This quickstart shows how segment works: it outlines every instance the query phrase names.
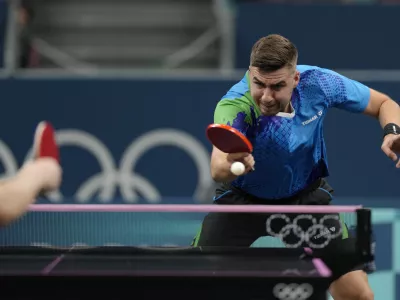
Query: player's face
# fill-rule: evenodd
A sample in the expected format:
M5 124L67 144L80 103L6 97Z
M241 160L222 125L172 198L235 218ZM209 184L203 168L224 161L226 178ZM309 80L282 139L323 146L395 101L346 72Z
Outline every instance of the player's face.
M259 107L262 114L267 116L274 115L280 112L288 112L288 110L293 91L298 84L300 77L299 73L294 67L293 69L285 67L276 71L267 73L258 71L260 70L254 67L250 67L249 72L250 87L251 95L256 103Z

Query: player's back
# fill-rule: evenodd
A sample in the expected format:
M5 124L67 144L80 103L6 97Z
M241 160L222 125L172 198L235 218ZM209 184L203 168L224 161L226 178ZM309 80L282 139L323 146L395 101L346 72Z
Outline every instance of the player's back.
M239 177L231 184L260 198L277 199L291 196L305 188L316 180L329 175L326 151L323 135L323 121L328 109L333 106L340 106L347 100L349 92L354 92L342 76L332 71L312 66L301 65L297 67L300 74L300 81L292 96L291 102L293 109L292 113L280 113L274 116L263 116L251 96L248 76L247 72L242 80L233 86L220 101L215 112L214 122L228 124L238 129L248 137L253 144L254 149L253 154L255 161L255 171ZM345 103L346 109L360 112L366 104L354 101ZM355 86L364 92L363 86Z

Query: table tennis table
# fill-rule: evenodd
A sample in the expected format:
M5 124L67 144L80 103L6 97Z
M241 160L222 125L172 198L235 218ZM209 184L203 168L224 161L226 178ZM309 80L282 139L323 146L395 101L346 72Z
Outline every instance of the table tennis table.
M320 300L325 299L330 280L330 273L322 261L306 256L303 249L267 248L205 248L201 247L181 248L98 247L74 249L63 249L32 247L5 247L0 250L0 288L2 299L43 299L46 294L58 299L98 299L109 295L110 299L130 299L135 296L156 299L170 296L174 299L290 299L289 292L296 293L298 299Z
M43 246L0 246L0 288L1 298L6 300L39 299L48 298L62 300L92 299L107 298L115 300L136 298L157 299L171 296L176 300L199 299L259 300L268 299L326 300L328 287L336 273L328 269L327 264L334 269L339 265L337 255L344 264L356 265L373 260L371 244L371 215L369 210L360 210L357 217L356 244L349 237L340 244L340 255L336 246L328 246L323 249L324 255L318 254L318 249L298 248L246 248L224 247L170 247L104 246L47 247Z

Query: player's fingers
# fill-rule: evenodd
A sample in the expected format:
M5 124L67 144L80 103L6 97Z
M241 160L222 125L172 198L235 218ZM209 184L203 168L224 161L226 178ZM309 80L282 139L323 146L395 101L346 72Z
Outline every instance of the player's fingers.
M253 156L251 156L253 155L249 156L249 166L253 168L255 164L255 161Z
M42 173L43 179L42 185L44 190L53 190L58 189L61 183L62 177L62 171L61 167L56 160L52 158L47 157L45 158L40 158L37 160L35 162L40 169L41 173Z
M251 171L255 171L255 162L253 161L249 167L249 173Z
M241 152L239 153L232 153L228 154L228 161L232 162L236 161L240 161L249 156L250 155L249 153Z
M396 168L400 168L400 161L399 159L396 165Z
M397 159L397 156L395 152L392 151L389 143L385 143L383 144L382 145L381 150L391 159L394 161L398 160Z
M251 155L248 156L244 158L244 162L246 169L247 173L248 172L254 169L255 161L253 156Z
M62 170L57 160L51 158L45 157L47 158L40 158L36 160L29 161L25 163L19 171L18 175L27 180L32 180L37 184L39 189L44 190L53 190L58 188L61 183L62 177Z

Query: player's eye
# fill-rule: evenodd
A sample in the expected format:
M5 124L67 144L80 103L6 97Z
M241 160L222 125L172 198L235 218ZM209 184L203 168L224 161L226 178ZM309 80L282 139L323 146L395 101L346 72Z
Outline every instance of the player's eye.
M276 91L280 90L280 89L285 86L282 85L274 85L276 86L272 86L272 89Z

